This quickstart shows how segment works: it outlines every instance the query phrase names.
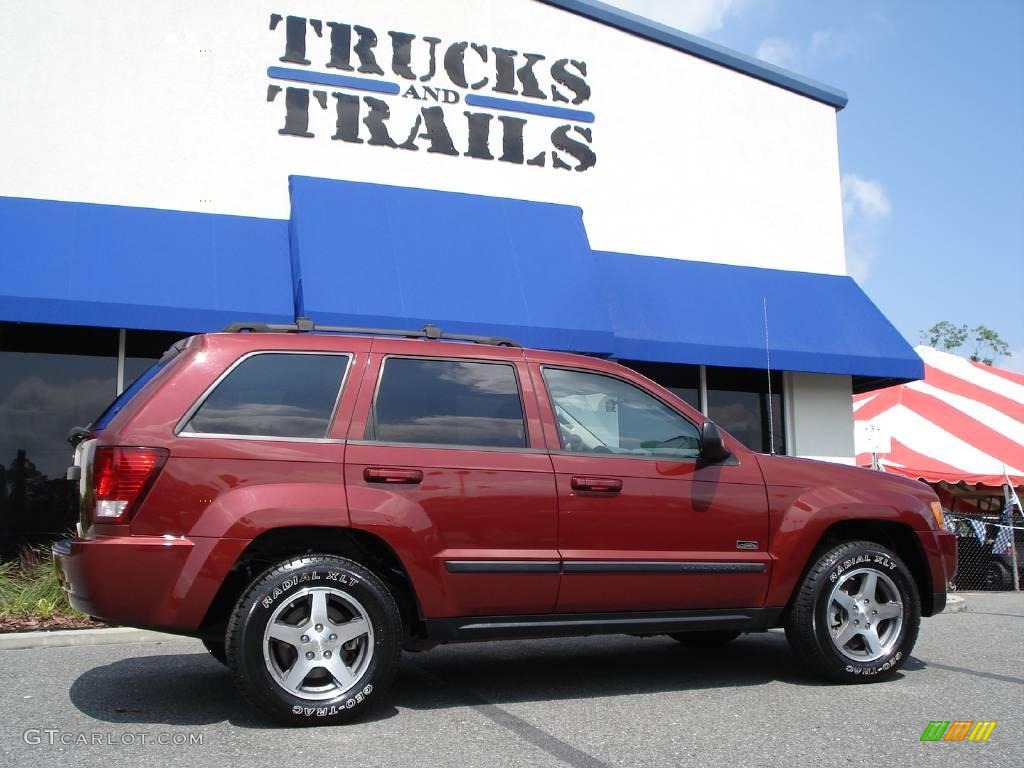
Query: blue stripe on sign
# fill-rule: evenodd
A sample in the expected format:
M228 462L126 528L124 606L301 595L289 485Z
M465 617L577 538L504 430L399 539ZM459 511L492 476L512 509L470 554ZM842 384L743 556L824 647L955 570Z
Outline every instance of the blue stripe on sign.
M491 108L501 110L519 112L566 119L582 122L592 123L596 120L593 112L517 101L472 94L465 96L466 105Z
M366 78L332 74L282 67L269 67L267 71L268 76L272 78L294 81L390 94L398 94L400 90L399 84Z

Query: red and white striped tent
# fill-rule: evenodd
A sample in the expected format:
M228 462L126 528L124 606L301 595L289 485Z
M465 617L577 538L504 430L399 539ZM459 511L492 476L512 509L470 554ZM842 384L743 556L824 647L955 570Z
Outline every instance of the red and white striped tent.
M934 483L944 482L998 488L1005 483L1004 471L1015 486L1024 485L1024 375L974 362L928 347L920 346L915 349L925 362L925 376L923 380L854 396L854 421L871 423L879 433L891 437L891 451L877 454L883 470ZM858 429L857 464L871 467L871 457Z

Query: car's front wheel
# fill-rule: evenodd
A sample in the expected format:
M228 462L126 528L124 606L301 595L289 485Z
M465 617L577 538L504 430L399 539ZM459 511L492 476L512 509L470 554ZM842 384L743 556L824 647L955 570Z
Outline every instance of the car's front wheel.
M239 601L229 623L227 634L227 661L241 690L259 709L278 720L297 725L333 724L351 720L383 695L397 670L402 634L400 614L391 593L380 579L360 564L338 556L316 555L292 559L276 566L257 579Z
M916 642L920 619L920 599L912 574L900 558L887 548L872 542L858 541L839 545L822 554L811 567L791 604L786 625L786 636L797 655L820 674L842 682L868 682L889 677L906 661Z

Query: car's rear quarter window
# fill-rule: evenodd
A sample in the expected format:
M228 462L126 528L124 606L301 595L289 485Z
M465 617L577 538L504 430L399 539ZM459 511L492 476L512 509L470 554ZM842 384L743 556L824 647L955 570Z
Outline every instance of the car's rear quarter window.
M192 415L182 430L183 434L300 438L316 439L326 437L350 357L344 354L308 353L268 353L256 353L242 360L218 383Z

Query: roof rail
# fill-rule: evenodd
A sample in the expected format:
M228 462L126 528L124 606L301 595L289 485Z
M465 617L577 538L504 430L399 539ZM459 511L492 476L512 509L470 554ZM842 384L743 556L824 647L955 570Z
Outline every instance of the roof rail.
M367 328L336 326L323 326L315 324L310 318L299 317L294 324L278 324L258 322L240 322L231 324L223 329L223 333L299 333L312 332L414 338L463 341L496 346L521 347L516 341L504 337L446 333L433 324L428 324L419 330Z

